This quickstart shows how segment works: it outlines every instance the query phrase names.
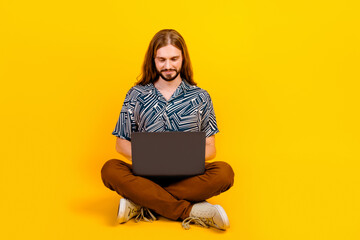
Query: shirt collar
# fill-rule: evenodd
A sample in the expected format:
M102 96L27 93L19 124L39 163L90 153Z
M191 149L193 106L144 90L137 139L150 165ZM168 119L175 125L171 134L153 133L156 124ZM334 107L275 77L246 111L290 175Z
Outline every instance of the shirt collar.
M182 79L182 80L180 84L176 90L175 89L175 93L174 97L175 97L183 93L185 93L193 86L191 85L183 78ZM147 85L151 90L154 95L158 95L157 94L156 88L153 83L148 83Z
M192 87L192 85L187 82L183 77L182 80L181 84L180 84L184 91L185 93L188 89L189 91Z

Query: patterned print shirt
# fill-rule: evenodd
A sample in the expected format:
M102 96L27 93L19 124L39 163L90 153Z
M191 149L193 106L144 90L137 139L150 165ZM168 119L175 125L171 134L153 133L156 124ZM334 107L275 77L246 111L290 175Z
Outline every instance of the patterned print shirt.
M138 85L131 88L127 93L122 107L118 121L112 134L123 139L131 141L131 132L155 132L178 131L190 131L194 132L201 131L205 132L206 138L219 132L211 98L207 91L196 86L189 84L184 78L182 81L168 101L163 96L157 88L151 83L144 86Z

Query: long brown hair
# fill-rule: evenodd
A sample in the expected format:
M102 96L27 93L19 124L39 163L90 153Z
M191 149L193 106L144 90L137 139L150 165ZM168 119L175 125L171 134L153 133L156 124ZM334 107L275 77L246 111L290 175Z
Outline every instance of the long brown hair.
M137 81L135 84L145 85L149 83L153 83L157 80L159 76L156 71L156 68L154 59L156 55L157 50L160 48L171 44L172 45L180 50L181 50L183 59L182 63L182 67L180 73L181 78L185 78L188 83L192 85L197 85L193 79L193 73L189 55L185 41L181 35L176 30L172 29L163 29L156 33L152 39L148 47L142 67L142 73L137 77ZM141 76L140 81L138 78Z

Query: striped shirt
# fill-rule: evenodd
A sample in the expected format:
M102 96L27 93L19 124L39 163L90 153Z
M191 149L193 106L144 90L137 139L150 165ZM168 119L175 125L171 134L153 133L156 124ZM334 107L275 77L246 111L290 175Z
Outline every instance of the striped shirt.
M211 98L207 91L194 85L190 85L184 78L182 81L168 101L163 96L152 82L144 86L138 85L131 88L127 93L116 125L112 134L123 139L131 141L131 132L145 132L188 131L194 132L205 131L206 138L219 132Z

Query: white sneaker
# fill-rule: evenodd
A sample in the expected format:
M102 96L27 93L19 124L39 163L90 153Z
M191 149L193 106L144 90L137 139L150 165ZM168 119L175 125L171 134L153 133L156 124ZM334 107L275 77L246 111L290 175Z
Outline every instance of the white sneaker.
M203 202L197 203L193 205L191 212L189 217L183 220L182 224L183 228L187 230L188 229L190 228L190 223L193 222L204 227L210 227L208 226L214 227L221 230L225 230L230 227L230 225L229 220L225 211L220 205L213 205L205 201Z
M132 218L139 214L141 210L141 206L140 206L125 198L121 198L120 201L118 209L117 221L120 225L120 223L124 223L128 221Z
M128 199L124 198L122 198L119 203L117 219L117 223L124 223L135 217L135 222L139 222L140 220L144 220L148 222L152 222L152 221L156 220L156 218L151 212L148 208L143 207L134 203Z

